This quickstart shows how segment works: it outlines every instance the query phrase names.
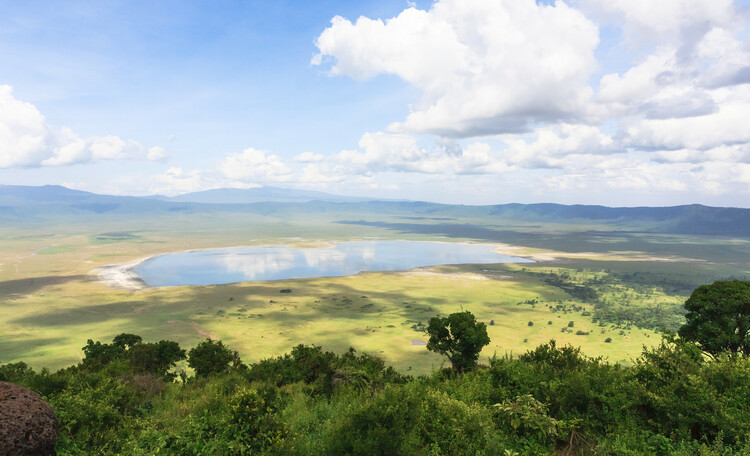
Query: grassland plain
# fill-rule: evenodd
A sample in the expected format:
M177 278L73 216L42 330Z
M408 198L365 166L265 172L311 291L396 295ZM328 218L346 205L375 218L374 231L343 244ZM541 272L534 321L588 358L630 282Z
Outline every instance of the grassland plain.
M624 363L639 354L643 346L658 343L653 319L679 320L679 309L694 286L721 278L750 276L750 241L727 238L648 234L636 231L613 231L611 226L571 224L533 224L484 218L414 217L403 215L289 212L265 214L224 213L213 216L179 213L148 217L100 217L69 223L40 223L0 227L0 363L23 360L35 367L57 368L79 362L86 339L107 341L120 332L138 333L148 340L172 339L189 348L205 337L221 338L250 362L284 353L297 343L315 344L340 352L350 346L379 355L403 372L421 373L440 366L445 360L411 341L427 339L422 330L431 316L468 309L487 324L492 342L481 355L520 353L550 339L582 347L585 353ZM287 244L304 247L326 242L375 238L499 243L502 253L537 258L538 264L442 266L394 273L365 273L349 277L254 282L218 286L151 288L134 292L109 288L88 275L95 268L152 255L182 250L246 245ZM595 291L597 298L576 294L577 287ZM602 320L601 306L615 313ZM652 317L634 321L645 313Z

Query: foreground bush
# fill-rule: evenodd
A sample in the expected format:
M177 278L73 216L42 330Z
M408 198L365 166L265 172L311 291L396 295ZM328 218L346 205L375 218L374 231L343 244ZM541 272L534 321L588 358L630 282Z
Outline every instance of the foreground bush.
M665 336L660 346L645 350L632 366L619 366L582 355L577 348L557 346L553 340L517 358L501 357L464 375L448 369L416 378L401 375L377 357L352 350L340 355L314 346L298 345L289 354L244 366L232 350L218 342L202 342L203 352L190 351L208 369L176 383L173 360L185 352L168 341L145 343L136 335L123 335L109 344L90 341L82 364L55 372L36 372L24 363L0 365L0 380L14 382L38 391L55 407L62 427L57 446L58 454L269 455L496 455L592 454L601 455L750 455L750 359L734 356L705 357L695 344Z

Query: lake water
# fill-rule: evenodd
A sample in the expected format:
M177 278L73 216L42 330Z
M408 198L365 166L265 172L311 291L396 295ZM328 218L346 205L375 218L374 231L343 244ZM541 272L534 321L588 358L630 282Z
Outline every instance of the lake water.
M148 286L210 285L240 282L353 275L365 271L405 271L419 267L450 264L486 264L534 262L528 259L501 255L491 251L496 247L490 245L405 241L364 241L337 243L327 248L293 248L286 246L256 246L194 251L162 255L148 260L133 269Z

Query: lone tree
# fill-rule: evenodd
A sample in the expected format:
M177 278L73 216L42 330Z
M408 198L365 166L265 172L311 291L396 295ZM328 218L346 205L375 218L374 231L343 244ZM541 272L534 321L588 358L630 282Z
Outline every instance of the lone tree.
M745 356L750 355L750 282L734 280L732 281L717 281L710 285L703 285L694 290L690 297L685 303L687 323L680 328L678 333L681 338L698 343L703 350L714 355L724 352L728 352L735 355L740 353Z
M447 356L451 363L454 370L462 373L475 366L479 355L483 347L489 344L490 340L484 323L478 323L474 315L468 311L451 314L447 317L434 317L430 319L427 331L430 336L427 349Z
M188 352L188 365L195 370L197 376L204 377L214 374L226 372L230 370L230 362L234 367L238 367L241 362L237 352L232 350L224 345L221 341L215 341L210 339L206 339Z
M162 340L156 343L139 343L133 346L129 351L130 364L132 368L138 372L145 373L149 373L165 377L169 379L174 379L176 375L168 372L171 368L175 367L176 363L186 358L186 351L180 348L179 343L172 341Z

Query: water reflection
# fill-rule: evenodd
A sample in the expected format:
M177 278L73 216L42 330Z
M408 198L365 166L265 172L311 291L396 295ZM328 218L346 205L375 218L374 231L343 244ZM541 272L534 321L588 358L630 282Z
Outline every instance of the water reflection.
M417 267L447 264L481 264L531 262L527 259L500 255L492 251L496 246L489 245L404 241L366 241L338 243L326 248L298 249L285 246L262 246L207 250L169 254L153 258L135 268L135 272L150 286L201 285L232 283L236 282L351 275L366 271L392 271L409 270Z
M307 266L314 268L322 268L327 269L341 267L346 260L347 256L346 253L334 248L316 248L301 250Z
M292 268L295 263L295 254L288 250L280 250L280 251L249 254L248 253L228 254L221 254L218 258L219 267L223 266L226 271L230 273L241 273L244 280L254 280L258 277L278 272Z

